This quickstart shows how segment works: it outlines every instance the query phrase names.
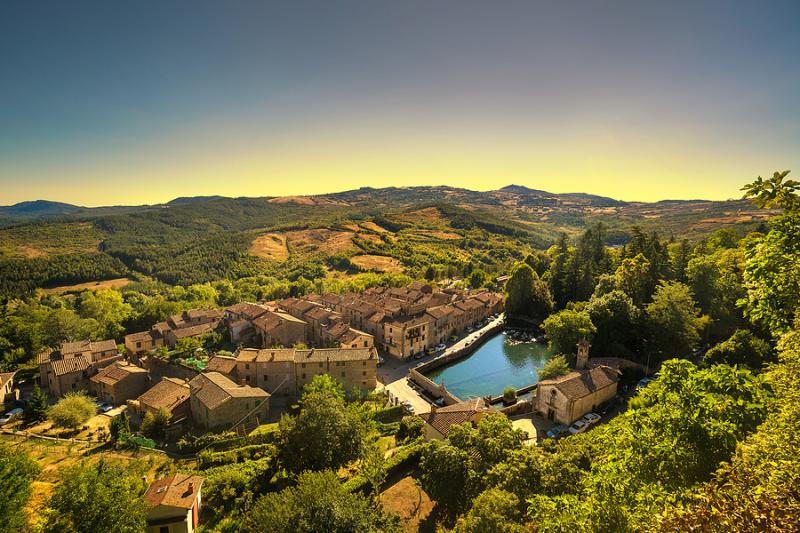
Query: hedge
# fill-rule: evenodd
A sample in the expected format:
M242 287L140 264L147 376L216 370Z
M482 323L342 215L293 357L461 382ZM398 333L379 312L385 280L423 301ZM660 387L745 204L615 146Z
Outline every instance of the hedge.
M401 469L411 463L419 460L425 442L420 439L404 447L385 461L385 466L387 474L387 478L394 474ZM368 481L363 475L356 475L343 484L343 487L350 492L362 492L368 489Z

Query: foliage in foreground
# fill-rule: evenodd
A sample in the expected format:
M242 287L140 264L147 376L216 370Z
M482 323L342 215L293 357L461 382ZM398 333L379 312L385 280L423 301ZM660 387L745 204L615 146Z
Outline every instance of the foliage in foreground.
M38 464L25 454L21 454L4 445L0 444L0 518L0 533L9 533L24 530L25 520L24 507L31 495L33 481L40 471Z
M335 533L392 532L401 531L397 517L385 514L372 500L357 493L350 493L342 487L336 475L328 470L319 472L306 472L299 475L296 486L285 489L280 492L267 494L259 499L243 520L243 531L252 532L270 531L277 533L316 533L322 531Z
M142 496L146 487L134 469L127 463L100 460L96 463L82 462L65 470L62 474L61 479L47 505L43 530L48 533L62 533L66 532L89 533L104 531L123 533L144 531L146 524L146 507Z

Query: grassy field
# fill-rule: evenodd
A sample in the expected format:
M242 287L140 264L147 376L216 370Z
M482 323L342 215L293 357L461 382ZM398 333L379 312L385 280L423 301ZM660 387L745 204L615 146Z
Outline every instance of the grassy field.
M0 230L0 256L28 258L37 258L60 254L83 253L97 252L98 246L104 237L104 233L97 229L92 223L84 222L69 223L33 224Z
M390 486L380 495L380 500L386 511L398 514L401 518L403 528L408 532L425 531L433 531L433 527L426 519L430 516L435 504L419 486L413 476L406 476Z
M367 270L381 272L395 272L399 273L403 271L402 266L398 260L390 257L373 255L359 255L351 258L351 262L363 270Z
M95 290L105 288L113 288L118 289L123 287L134 281L129 278L118 278L109 280L87 282L44 289L44 292L52 294L61 294L73 292L81 292L85 290Z

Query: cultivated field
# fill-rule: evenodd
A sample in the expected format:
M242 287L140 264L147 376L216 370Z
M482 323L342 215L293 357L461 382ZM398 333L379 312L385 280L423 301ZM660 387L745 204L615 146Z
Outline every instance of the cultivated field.
M390 257L373 255L360 255L350 258L351 262L363 270L368 270L382 272L386 272L401 273L404 269L398 260Z
M80 292L86 290L96 290L106 288L110 288L119 289L135 281L129 278L117 278L108 280L88 282L70 285L67 285L44 289L44 292L54 294L60 294L74 292Z
M380 496L381 503L387 511L396 513L400 516L404 529L411 532L433 530L431 526L426 529L426 520L435 506L432 501L411 476L407 476L387 488Z

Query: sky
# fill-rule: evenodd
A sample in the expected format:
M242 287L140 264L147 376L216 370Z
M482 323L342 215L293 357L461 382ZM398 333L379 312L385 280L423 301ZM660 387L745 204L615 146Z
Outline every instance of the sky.
M513 183L556 192L587 192L627 200L739 198L739 188L757 176L800 167L800 4L797 0L748 2L656 1L350 1L218 1L56 2L15 0L0 3L0 206L40 198L89 206L156 203L194 195L265 196L316 194L369 186L448 185L488 191Z

